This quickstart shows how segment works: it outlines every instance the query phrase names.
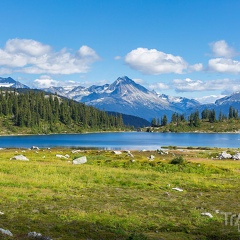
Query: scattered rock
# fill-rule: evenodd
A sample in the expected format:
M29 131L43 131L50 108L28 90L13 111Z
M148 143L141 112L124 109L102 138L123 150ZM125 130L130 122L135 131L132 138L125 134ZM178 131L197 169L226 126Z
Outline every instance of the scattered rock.
M120 151L113 151L114 154L119 155L123 153Z
M31 150L40 150L39 147L35 146L33 146L32 145Z
M13 235L9 230L7 230L0 228L0 232L3 234L10 236L14 236Z
M87 162L87 160L86 156L82 156L84 157L81 157L74 159L72 163L75 164L83 164Z
M63 158L67 159L68 157L65 156L67 155L63 156L65 155L56 154L56 157L59 158Z
M235 153L232 157L232 159L236 160L240 160L240 153L238 152L239 153Z
M25 161L29 161L29 159L22 155L19 155L15 156L9 159L12 160L18 160Z
M134 158L134 155L129 151L128 150L127 156L132 157L130 158Z
M227 153L228 152L224 151L221 153L220 154L218 157L218 159L231 159L232 157L232 155Z
M66 154L65 156L66 158L70 158L70 155Z
M181 189L177 187L176 188L172 188L172 190L175 190L181 192L184 190L182 189Z
M164 155L168 155L168 151L164 151L161 149L156 151L158 152L158 154Z
M206 213L201 213L202 216L207 216L211 218L213 218L212 214L208 212L204 212Z
M80 150L72 150L73 155L75 153L83 152L85 151L78 149Z
M4 215L4 213L0 211L0 215Z
M151 156L147 158L152 161L156 158L155 157L154 155L149 155Z
M130 162L134 163L136 161L133 159L131 159Z
M42 234L40 233L33 232L29 232L27 236L33 238L35 238L41 240L52 240L50 237L42 236Z

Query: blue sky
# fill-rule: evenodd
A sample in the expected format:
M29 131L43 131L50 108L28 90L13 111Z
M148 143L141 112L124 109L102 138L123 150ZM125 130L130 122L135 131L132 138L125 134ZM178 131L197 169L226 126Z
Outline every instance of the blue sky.
M1 16L0 27L1 31L0 44L0 76L5 78L9 76L31 86L46 87L52 85L58 86L73 85L88 86L94 84L112 83L120 76L127 76L144 86L159 93L198 99L202 101L212 101L216 98L240 90L240 34L239 30L240 18L240 0L113 0L1 0L0 2Z

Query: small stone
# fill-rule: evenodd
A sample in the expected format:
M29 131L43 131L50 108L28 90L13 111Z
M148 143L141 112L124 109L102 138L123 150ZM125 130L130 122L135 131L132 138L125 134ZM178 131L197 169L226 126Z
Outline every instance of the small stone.
M179 188L175 187L177 188L172 188L172 190L175 190L181 192L184 190Z
M212 214L208 212L204 212L206 213L201 213L202 216L207 216L211 218L213 218Z
M155 156L154 155L150 155L150 157L148 157L148 159L153 161L155 158Z
M59 158L63 158L67 159L67 157L63 155L57 154L56 153L56 157Z

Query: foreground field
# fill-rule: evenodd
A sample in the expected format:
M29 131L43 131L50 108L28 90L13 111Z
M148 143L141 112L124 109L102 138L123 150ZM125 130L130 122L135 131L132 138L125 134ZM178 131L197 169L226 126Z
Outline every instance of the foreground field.
M0 156L0 228L11 231L13 237L0 233L0 239L29 239L26 235L30 232L41 233L43 237L37 239L107 239L131 240L158 239L239 239L240 211L239 199L240 195L239 181L240 177L240 161L226 160L213 160L221 150L217 149L206 150L200 149L173 149L161 154L155 151L136 152L132 150L134 157L125 152L121 154L116 154L111 151L87 150L73 153L71 149L42 149L38 150L16 149L1 149ZM71 160L86 155L88 162L81 165L73 165ZM21 154L26 156L30 161L9 160L14 156ZM56 154L69 155L69 158L57 158ZM201 213L210 213L213 217L205 216ZM156 158L148 160L152 154ZM178 188L184 191L173 190L173 188ZM170 163L172 159L176 160Z

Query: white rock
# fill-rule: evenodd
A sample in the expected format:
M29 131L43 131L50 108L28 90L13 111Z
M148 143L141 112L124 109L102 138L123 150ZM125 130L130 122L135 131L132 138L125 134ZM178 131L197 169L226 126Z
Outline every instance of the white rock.
M172 188L172 190L175 190L181 192L184 190L182 189L181 189L177 187L176 188Z
M231 159L232 157L232 155L227 153L228 152L224 151L217 157L220 159Z
M28 237L32 237L37 238L42 237L42 234L40 233L33 232L29 232L28 235Z
M211 218L213 218L212 214L208 212L204 212L206 213L201 213L202 216L207 216Z
M73 153L85 152L83 150L72 150L72 154Z
M4 215L4 213L0 211L0 215Z
M240 160L240 153L238 153L240 152L236 153L231 157L235 160Z
M67 158L71 157L67 154L64 156Z
M56 153L56 157L59 158L63 158L67 159L67 157L63 155L57 154Z
M13 234L8 230L7 230L0 228L0 232L3 234L5 234L9 236L13 236Z
M15 156L9 159L12 160L18 160L25 161L29 161L29 159L22 155L19 155Z
M35 146L32 146L31 149L34 150L40 150L39 147Z
M119 155L123 153L120 151L113 151L114 154Z
M154 160L155 158L155 156L153 155L149 155L151 156L147 158L150 160Z
M87 162L87 160L86 156L82 156L84 157L80 157L76 159L74 159L72 163L75 164L83 164Z

